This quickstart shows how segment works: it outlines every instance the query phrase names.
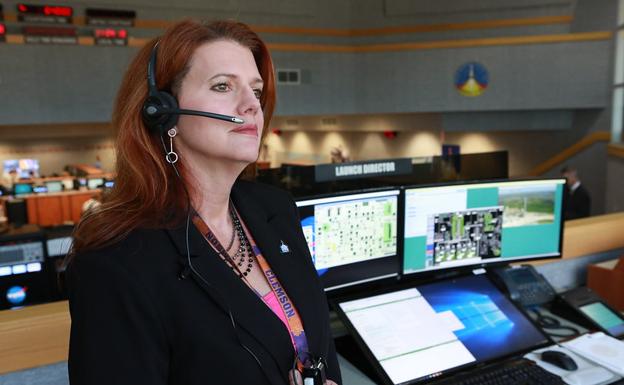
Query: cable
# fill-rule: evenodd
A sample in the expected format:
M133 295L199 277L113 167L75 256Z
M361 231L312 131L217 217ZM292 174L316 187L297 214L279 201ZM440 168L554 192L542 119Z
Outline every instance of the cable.
M270 384L271 380L259 359L253 351L242 342L238 330L234 317L228 302L223 295L219 292L217 288L204 278L194 267L191 260L190 251L190 238L189 234L191 210L192 206L189 192L175 164L169 161L176 175L182 184L187 200L187 207L185 233L185 245L187 257L187 263L190 270L197 277L208 287L214 291L225 306L238 342L244 350L246 350L254 359L269 382ZM162 134L160 138L164 150L166 155L168 153L166 147ZM181 280L186 277L181 276Z
M581 334L579 330L571 326L562 325L560 321L556 318L548 315L543 314L536 308L531 308L527 309L534 314L536 318L535 322L543 329L545 333L552 337L557 337L562 338L573 337L577 336ZM567 330L571 332L570 334L563 334L553 333L545 329L560 330Z

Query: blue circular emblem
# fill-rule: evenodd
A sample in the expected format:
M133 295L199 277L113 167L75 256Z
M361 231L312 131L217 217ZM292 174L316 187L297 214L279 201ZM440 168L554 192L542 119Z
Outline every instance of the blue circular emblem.
M459 67L455 75L455 81L454 81L456 89L463 95L469 97L475 97L481 95L487 87L489 83L489 77L487 69L479 63L475 62L469 62Z
M24 302L26 298L26 292L27 288L26 287L18 286L12 286L7 290L6 297L9 302L14 305L18 305Z

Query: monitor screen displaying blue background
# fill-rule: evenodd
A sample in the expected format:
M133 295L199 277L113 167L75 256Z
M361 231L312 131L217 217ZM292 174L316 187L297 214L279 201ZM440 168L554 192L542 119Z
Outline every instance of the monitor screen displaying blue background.
M347 318L346 326L368 347L369 357L386 375L392 384L403 384L425 381L457 370L503 359L510 356L523 354L548 343L547 337L514 305L494 286L485 274L477 275L468 275L453 279L439 280L433 283L412 286L405 289L396 289L378 294L362 292L349 298L338 301L340 315Z
M500 357L535 346L546 341L545 337L528 320L490 281L483 276L469 276L457 280L435 283L418 287L420 292L437 313L452 312L465 327L455 331L456 335L474 356L477 361L485 361Z
M466 184L405 189L405 210L403 274L432 270L513 260L552 257L559 257L561 253L561 238L564 179L517 181Z

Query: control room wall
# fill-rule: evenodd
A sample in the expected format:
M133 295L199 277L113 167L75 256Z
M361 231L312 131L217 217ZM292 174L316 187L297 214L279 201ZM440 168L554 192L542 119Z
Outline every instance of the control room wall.
M342 113L353 114L434 111L444 112L549 109L600 108L608 104L608 66L610 62L610 40L559 43L380 52L308 52L273 50L276 67L302 69L302 86L279 86L277 113L283 115L305 115ZM0 44L0 99L4 100L0 113L0 124L25 124L109 121L112 103L124 69L137 48L130 47L58 46ZM139 17L150 19L175 19L184 14L207 14L226 17L234 15L245 21L262 25L332 28L363 28L377 25L382 26L494 18L545 15L570 11L570 1L550 1L544 6L510 7L478 8L479 2L469 2L478 10L460 17L457 13L431 13L430 5L417 1L414 10L401 1L367 1L360 13L354 11L355 1L298 2L283 9L265 4L261 10L254 1L225 2L220 11L215 2L207 2L202 11L190 12L201 5L199 1L174 6L162 0L149 7L146 0L125 1L128 7L137 6ZM454 90L453 77L458 67L468 61L479 61L489 70L490 80L487 92L479 98L464 98ZM448 32L350 38L351 44L359 44L363 41L439 40ZM268 42L285 40L306 44L309 40L343 42L345 38L264 33ZM472 30L453 32L456 38L482 36L495 32L503 36L510 31L532 34L530 27ZM569 28L570 24L554 24L560 32ZM409 10L404 17L391 13L401 9ZM112 5L113 1L106 1L100 6ZM11 3L5 5L5 11L11 8ZM151 36L161 31L151 30Z

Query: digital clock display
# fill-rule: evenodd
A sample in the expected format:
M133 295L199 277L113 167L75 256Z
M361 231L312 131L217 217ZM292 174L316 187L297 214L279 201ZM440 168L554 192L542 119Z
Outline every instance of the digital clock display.
M105 28L96 28L94 32L95 41L96 45L110 45L123 46L127 45L127 40L128 34L127 30L123 29Z
M73 14L73 7L65 6L39 5L21 4L17 4L18 20L24 22L60 23L65 24L71 23Z

